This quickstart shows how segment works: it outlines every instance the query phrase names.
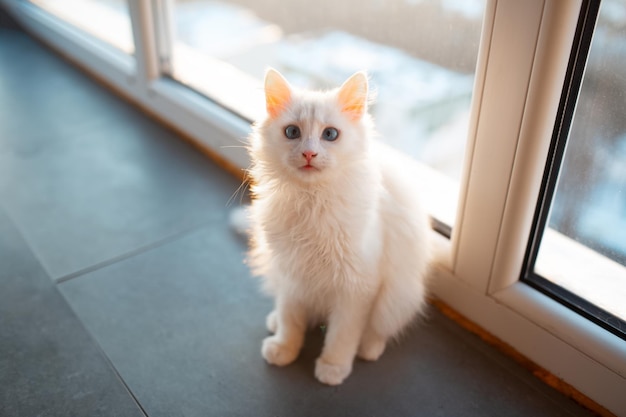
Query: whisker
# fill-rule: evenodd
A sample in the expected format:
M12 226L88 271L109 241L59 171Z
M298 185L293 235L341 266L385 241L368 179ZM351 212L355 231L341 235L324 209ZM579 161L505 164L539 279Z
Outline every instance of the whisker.
M246 192L249 188L250 181L249 180L248 170L245 170L243 181L230 197L226 203L226 207L230 207L238 194L239 196L239 204L242 205L244 196Z

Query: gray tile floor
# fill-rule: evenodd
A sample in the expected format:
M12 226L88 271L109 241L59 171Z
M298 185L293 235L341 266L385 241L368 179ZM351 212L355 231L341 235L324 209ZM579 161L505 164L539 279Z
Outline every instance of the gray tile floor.
M313 364L322 342L320 331L311 331L298 362L281 369L266 365L260 355L260 344L266 333L263 320L271 305L258 291L243 262L245 243L227 228L228 200L240 184L175 135L118 98L20 31L0 27L0 288L0 416L417 416L582 416L590 413L535 379L522 368L436 312L375 363L357 362L352 376L341 386L332 388L321 385L313 378Z

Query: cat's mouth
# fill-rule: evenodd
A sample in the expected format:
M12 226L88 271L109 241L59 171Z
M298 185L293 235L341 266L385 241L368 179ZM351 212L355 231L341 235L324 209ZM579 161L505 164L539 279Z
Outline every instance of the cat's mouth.
M316 167L310 164L307 164L300 167L300 170L305 171L319 171L319 168Z

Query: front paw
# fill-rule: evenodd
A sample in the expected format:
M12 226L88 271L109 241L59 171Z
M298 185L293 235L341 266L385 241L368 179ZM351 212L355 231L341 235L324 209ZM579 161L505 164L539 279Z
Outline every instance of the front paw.
M284 366L290 364L298 357L299 349L295 348L284 343L281 343L276 336L271 336L264 339L262 346L262 355L266 361L270 364L278 366Z
M334 364L327 362L322 358L318 358L316 362L315 375L318 380L323 383L329 385L340 385L351 372L352 368L352 363L344 364Z

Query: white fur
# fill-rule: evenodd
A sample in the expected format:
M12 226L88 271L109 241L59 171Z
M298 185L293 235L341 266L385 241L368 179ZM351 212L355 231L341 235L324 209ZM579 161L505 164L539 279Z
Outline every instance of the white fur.
M371 151L373 128L368 114L355 121L344 115L338 104L338 90L323 93L292 90L292 98L285 111L275 118L268 118L257 125L251 140L250 152L253 162L250 174L254 198L250 211L252 242L249 261L254 273L262 277L264 290L275 298L275 309L267 316L267 327L274 334L263 341L262 354L269 363L281 366L295 361L301 348L307 326L323 322L328 324L323 351L316 364L315 375L321 382L332 385L340 384L350 373L355 355L367 360L376 360L383 352L388 341L397 336L424 308L425 284L429 262L428 221L411 186L415 179L405 177L397 161L383 161ZM341 134L335 142L327 142L319 139L323 129L330 126L337 128ZM316 170L302 170L304 150L314 150L318 155L312 160ZM300 139L288 140L283 129L290 124L297 124L303 133Z

